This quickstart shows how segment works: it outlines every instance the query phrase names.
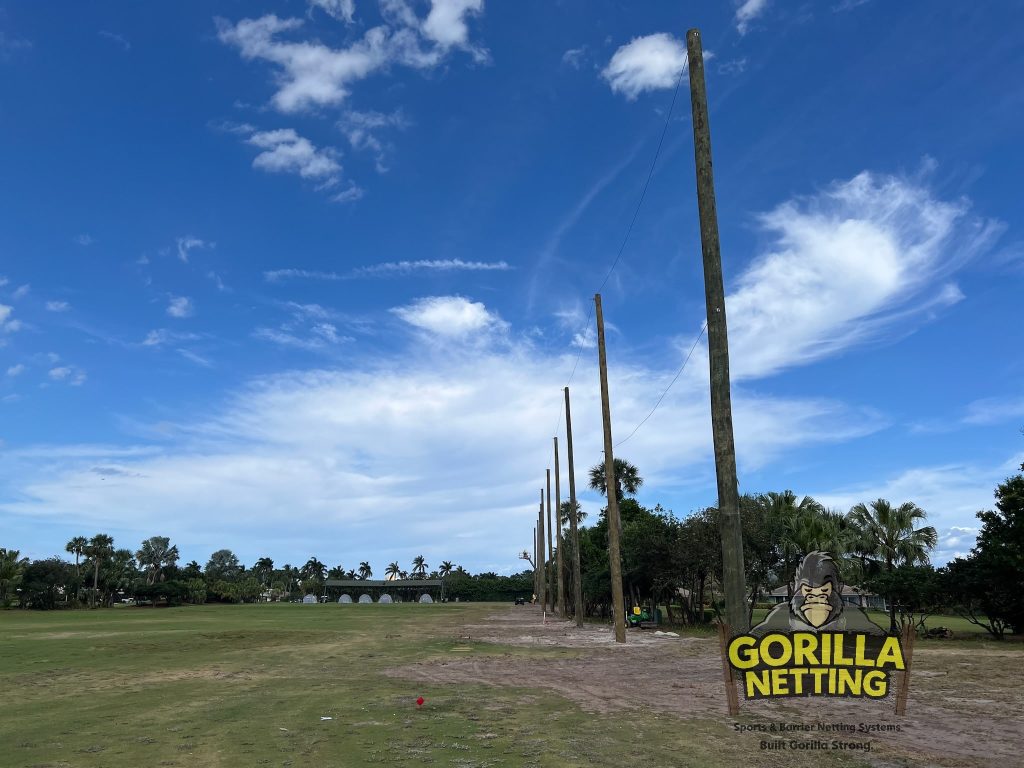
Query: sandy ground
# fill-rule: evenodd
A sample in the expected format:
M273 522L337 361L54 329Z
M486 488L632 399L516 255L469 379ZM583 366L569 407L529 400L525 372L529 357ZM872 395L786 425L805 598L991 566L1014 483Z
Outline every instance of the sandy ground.
M511 607L487 617L486 623L467 625L455 632L454 639L517 646L577 649L570 657L529 660L512 654L483 658L453 654L449 660L420 663L393 671L396 676L442 684L465 682L504 686L548 688L596 714L628 710L668 713L686 719L719 719L732 738L841 739L872 742L871 754L864 757L876 765L1024 766L1024 696L1021 691L1024 650L1013 645L1005 649L966 648L961 644L945 647L940 642L918 643L915 647L907 715L895 716L893 695L882 701L820 697L785 701L744 701L740 691L741 715L728 716L718 639L656 636L652 630L628 630L626 645L615 645L611 627L586 625L579 630L573 623L550 619L543 625L537 606ZM859 733L832 732L748 733L737 737L736 725L779 724L804 724L818 730L820 724L900 726L900 731Z

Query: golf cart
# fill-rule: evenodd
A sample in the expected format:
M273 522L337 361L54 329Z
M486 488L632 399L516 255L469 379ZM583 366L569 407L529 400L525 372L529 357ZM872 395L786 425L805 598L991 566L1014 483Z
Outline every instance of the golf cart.
M631 613L627 613L626 618L627 626L635 628L642 628L644 623L649 623L653 620L645 608L644 609L638 606L633 608Z

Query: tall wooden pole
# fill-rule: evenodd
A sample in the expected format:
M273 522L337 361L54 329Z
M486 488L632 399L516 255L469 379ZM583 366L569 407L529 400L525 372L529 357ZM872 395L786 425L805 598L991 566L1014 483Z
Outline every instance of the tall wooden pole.
M534 575L533 596L536 597L538 590L539 573L538 566L539 566L537 556L537 529L535 524L533 531L533 544L534 558L533 562L534 568Z
M565 386L564 390L567 434L567 449L570 499L570 534L573 550L573 577L574 611L577 626L581 628L583 624L583 605L581 575L580 545L578 532L577 507L575 488L574 463L571 422L569 387Z
M538 532L538 558L540 587L539 594L539 601L542 607L546 606L547 588L547 559L545 555L544 514L544 489L540 488L540 496Z
M554 560L552 515L551 498L551 471L549 467L546 471L546 500L547 522L548 564L547 570L548 578L548 602L553 613L555 609L555 582L554 571L555 565Z
M743 549L731 407L728 342L725 301L715 197L702 46L699 31L691 28L687 33L687 45L694 140L697 191L705 286L710 375L711 409L723 557L723 587L726 603L726 618L732 632L743 633L749 629L745 590Z
M600 294L595 294L596 316L598 340L600 383L602 402L607 507L609 546L609 557L613 612L613 623L616 643L625 643L625 610L622 586L620 543L620 520L615 478L609 395L603 314Z
M558 444L557 435L554 439L555 495L555 514L557 525L556 548L557 588L557 612L560 618L565 619L565 587L563 559L563 544L561 510Z

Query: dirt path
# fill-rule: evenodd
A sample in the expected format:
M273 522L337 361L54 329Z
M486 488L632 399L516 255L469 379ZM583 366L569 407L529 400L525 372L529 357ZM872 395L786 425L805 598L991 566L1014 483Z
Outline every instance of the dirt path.
M821 698L799 700L742 702L740 717L728 716L717 639L655 636L652 630L629 630L625 646L616 646L610 627L588 625L578 630L572 622L551 621L542 625L540 609L528 605L494 613L481 624L465 625L454 638L512 646L577 649L570 657L532 659L525 665L521 655L503 654L498 647L492 657L453 657L444 661L424 662L394 670L393 675L440 684L468 683L549 689L577 703L583 710L600 713L630 710L670 713L681 718L719 719L728 733L735 734L735 723L807 725L815 731L782 734L783 738L870 740L874 745L870 760L880 766L894 765L883 757L898 758L901 764L959 766L1024 766L1024 699L1020 684L1024 652L1015 647L995 650L933 644L917 645L907 716L896 718L892 696L882 701ZM900 726L899 732L847 733L863 725ZM819 731L820 724L840 726L840 731ZM761 739L765 734L753 733L742 738Z

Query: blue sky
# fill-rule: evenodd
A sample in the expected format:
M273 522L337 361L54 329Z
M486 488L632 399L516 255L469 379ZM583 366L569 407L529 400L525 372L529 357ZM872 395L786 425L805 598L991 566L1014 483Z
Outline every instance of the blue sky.
M1024 120L1024 50L1007 30L1024 27L1020 4L747 1L740 3L446 0L176 3L173 13L142 3L0 4L0 544L36 558L57 554L71 536L107 532L133 550L148 535L169 535L188 561L228 546L248 564L265 555L298 565L313 554L330 565L451 560L474 570L518 571L557 430L565 453L560 390L571 377L578 482L602 456L597 357L586 318L630 224L668 117L664 145L623 255L603 287L615 440L625 438L657 402L702 328L704 308L687 80L668 118L689 27L700 27L704 40L732 360L734 410L741 491L795 490L843 510L879 497L919 503L941 534L936 563L971 548L978 509L992 507L992 490L1024 460L1020 299L1024 276L1020 127ZM638 465L646 481L638 499L684 514L715 502L704 340L656 412L616 453ZM598 511L599 497L580 492L585 509Z

